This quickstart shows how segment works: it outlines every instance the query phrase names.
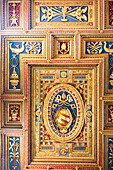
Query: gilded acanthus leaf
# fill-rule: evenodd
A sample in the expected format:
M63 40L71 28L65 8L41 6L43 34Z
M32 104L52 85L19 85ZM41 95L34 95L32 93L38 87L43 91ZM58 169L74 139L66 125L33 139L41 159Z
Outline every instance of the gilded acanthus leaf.
M47 16L44 14L41 19L42 21L47 19Z
M43 13L46 13L48 11L46 9L42 7L41 9Z
M86 15L83 14L82 16L82 20L83 18L86 22L87 20L87 19Z
M85 13L86 13L87 9L87 8L86 6L83 10L82 8L82 12Z

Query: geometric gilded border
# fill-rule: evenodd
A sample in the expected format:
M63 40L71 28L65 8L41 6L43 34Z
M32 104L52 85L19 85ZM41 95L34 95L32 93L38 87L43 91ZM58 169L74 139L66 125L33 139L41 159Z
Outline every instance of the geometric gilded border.
M29 135L32 137L29 137L30 143L29 143L31 147L30 150L32 157L30 164L31 168L33 164L38 166L42 164L42 160L43 162L43 164L49 164L49 165L53 164L61 166L61 164L64 165L62 164L69 166L69 163L72 166L77 166L75 165L81 166L81 161L82 160L76 159L74 161L74 158L70 159L64 158L61 160L60 158L54 159L47 158L45 157L41 159L41 157L36 157L35 154L36 154L35 151L33 153L32 151L36 145L32 143L31 145L31 138L33 143L33 141L35 141L34 135L33 135L34 133L38 135L38 133L36 132L34 132L34 125L35 119L32 119L33 123L31 125L29 129ZM85 159L82 163L83 163L83 166L91 166L92 163L95 166L99 166L99 154L100 153L96 154L96 148L98 150L97 152L99 152L98 148L98 144L95 143L95 146L94 143L94 141L99 141L99 126L98 122L99 120L96 119L100 117L99 116L99 111L95 110L94 112L95 116L94 120L94 124L96 127L94 132L92 132L93 134L93 138L95 134L95 138L92 144L96 147L92 152L93 152L92 156L89 155L89 159L87 164L85 163ZM73 64L73 67L80 67L82 64L82 66L84 69L89 65L89 69L91 66L95 69L96 70L91 72L93 72L93 79L95 80L93 84L95 90L99 88L98 87L97 84L98 83L98 79L96 79L98 73L98 77L100 74L99 68L100 64L99 63L95 65L94 63L93 67L88 61L88 65L86 64L87 62L86 60L86 63L85 63L80 64L80 66ZM38 83L40 87L40 85L39 81L37 79L35 79L33 75L34 71L35 70L32 70L32 74L29 74L29 81L28 84L30 84L31 79L30 77L32 77L32 81L34 80L35 81L37 80ZM32 93L36 91L35 88L35 83L32 82L30 87L28 93L31 94L31 89L33 90ZM98 89L97 93L96 92L94 96L93 94L94 99L93 102L95 101L95 109L98 102ZM55 65L53 64L46 65L42 64L41 67L41 68L46 67L50 70L49 66L50 67L54 67L55 70ZM32 112L34 111L34 107L33 100L34 102L34 97L32 99ZM70 65L65 66L66 68L71 67ZM58 70L58 66L60 68L61 65L56 65ZM37 145L39 145L39 143L37 139ZM32 96L34 96L36 95L32 94ZM31 120L31 117L28 118ZM36 87L37 88L38 88L37 84ZM29 98L31 98L30 96L29 94ZM29 102L29 106L31 105ZM96 132L97 130L97 134L96 136ZM65 159L65 163L64 161L63 159ZM39 67L41 66L40 65L38 66ZM28 65L30 66L30 64ZM30 67L28 68L30 69ZM40 95L39 93L38 95ZM97 94L97 98L96 97ZM96 114L97 112L97 116ZM97 122L95 121L97 120ZM64 67L63 68L64 70ZM79 71L79 68L78 69ZM53 74L53 71L52 72ZM38 100L37 101L38 103ZM33 117L33 114L32 115ZM29 165L28 166L29 168Z

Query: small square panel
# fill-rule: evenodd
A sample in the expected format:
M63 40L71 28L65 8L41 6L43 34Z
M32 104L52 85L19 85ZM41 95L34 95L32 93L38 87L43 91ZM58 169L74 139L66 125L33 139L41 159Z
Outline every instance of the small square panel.
M104 15L105 13L104 21L105 19L105 29L109 29L113 28L113 1L111 0L106 0L105 3L105 9L104 7L105 11Z
M71 83L72 81L72 70L62 69L62 71L58 70L56 70L55 79L56 83L60 82L64 82L64 83L68 82Z
M12 127L22 127L22 102L14 102L4 101L3 104L3 116L2 114L3 120L3 127L9 127L7 128Z
M71 54L70 48L71 42L69 41L57 41L57 47L58 45L57 54Z
M67 78L67 71L60 71L60 78Z
M111 101L105 101L104 104L104 128L107 129L113 129L113 102Z
M61 57L61 59L65 58L66 60L66 58L69 59L74 59L75 57L75 51L74 53L75 45L75 36L73 35L68 35L60 36L62 35L56 36L56 35L54 36L53 34L52 39L52 46L51 50L52 49L51 51L52 55L52 59L58 59L56 58L60 59Z
M8 122L12 122L16 123L17 122L21 122L21 104L13 104L15 103L12 104L8 103Z
M60 150L60 156L67 156L68 149L62 148Z
M5 14L3 17L4 17L3 22L3 30L4 28L6 29L10 29L8 28L13 29L22 29L22 2L21 0L17 1L14 1L8 0L4 2L4 6Z

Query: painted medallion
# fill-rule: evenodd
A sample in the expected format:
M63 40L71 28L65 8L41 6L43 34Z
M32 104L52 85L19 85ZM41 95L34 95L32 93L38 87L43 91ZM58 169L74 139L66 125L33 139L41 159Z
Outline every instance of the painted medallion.
M46 126L48 131L55 140L62 142L69 141L77 137L81 130L83 126L84 118L84 107L82 98L78 91L72 86L68 84L58 84L51 89L47 95L44 102L44 120L45 126Z

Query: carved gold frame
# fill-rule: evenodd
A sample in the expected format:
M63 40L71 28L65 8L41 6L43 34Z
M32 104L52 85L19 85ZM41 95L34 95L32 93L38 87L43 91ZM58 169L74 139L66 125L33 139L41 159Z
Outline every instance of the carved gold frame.
M63 0L62 2L59 0L49 1L49 2L46 0L38 0L40 1L35 0L34 1L33 0L31 4L32 6L32 28L35 29L54 29L58 28L69 29L69 28L74 29L72 28L81 29L85 28L88 29L97 29L97 22L98 18L97 11L96 5L97 7L98 1L96 0L91 0L90 3L93 3L93 7L92 9L94 13L93 16L89 17L90 16L90 12L88 13L88 17L90 21L91 22L73 22L75 23L71 22L58 22L54 25L53 23L49 22L40 22L40 6L81 6L79 5L84 6L89 6L89 8L91 8L88 0L84 1L83 0L78 2L78 1L73 2L72 0L68 2L67 2ZM91 25L88 23L93 22L94 25ZM36 8L35 6L35 2L36 3L38 4ZM37 10L39 14L38 16L37 14ZM36 22L37 20L37 24L36 26ZM89 18L94 17L91 19Z
M59 59L60 60L65 58L66 59L71 59L69 60L75 59L75 53L74 49L76 48L75 41L75 35L74 34L64 35L60 35L62 34L58 35L51 35L51 59L55 59L53 60ZM63 42L68 41L70 42L70 54L58 54L58 42L60 42L61 41L65 41Z
M59 84L52 88L50 92L48 93L44 102L43 111L44 123L47 128L47 130L51 136L54 140L59 141L65 143L71 141L72 141L72 138L73 140L76 135L77 137L79 133L80 133L83 126L84 120L84 106L82 98L76 89L72 86L68 84L62 83L60 84ZM71 136L66 138L62 138L58 136L52 131L48 121L48 114L47 116L48 110L49 100L51 95L53 94L56 89L60 89L58 88L66 88L73 91L76 95L79 100L81 106L80 111L80 117L81 115L79 125L76 130Z
M69 159L64 158L66 159L62 160L62 162L60 158L54 159L52 159L53 161L50 160L50 157L49 159L44 156L46 155L43 155L43 158L38 158L34 156L34 150L32 153L32 158L31 165L34 164L41 164L39 165L43 164L43 165L45 164L44 159L46 162L46 164L53 164L58 165L62 164L69 165L69 164L74 165L82 165L78 162L80 162L80 158L78 159L71 159L71 162L69 162ZM93 147L95 144L97 138L97 144L99 140L99 113L97 109L97 115L94 116L96 116L94 121L95 121L94 125L95 124L96 125L96 119L97 121L97 125L94 129L94 135L97 131L97 136L95 136L95 138L93 142ZM99 164L99 159L98 154L96 157L95 149L92 150L93 154L92 158L87 159L89 163L87 165L92 165L92 162L94 166L100 165ZM99 75L100 73L99 74L100 70L99 72L100 63L98 61L94 61L96 62L92 64L92 63L89 64L89 61L88 63L86 61L85 65L87 63L87 64L91 65L89 67L89 69L94 68L96 72L96 67L97 67L97 72L98 73L94 72ZM67 64L67 68L74 67L74 66L78 67L82 65L83 67L84 65L84 60L83 63L80 63L76 65L77 64ZM97 90L95 89L100 87L97 85L95 85L94 88L96 91L97 93L97 101L95 101L96 100L96 98L95 98L93 102L94 102L94 101L99 105L98 103L99 101L99 93L98 95L99 90ZM32 138L32 142L34 141L34 137L33 133L34 135L33 129L34 129L34 125L31 125L32 129L32 134L30 131L31 128L29 128L29 134L31 137L29 138ZM56 65L58 68L57 64L50 64L46 64L45 67L50 67L50 65L55 67ZM31 103L32 103L32 112L34 112L34 97ZM31 89L35 89L35 87L33 82L30 88L29 86L29 90ZM34 149L33 148L34 144L32 144L34 143L30 144L31 148L29 151ZM99 145L97 145L97 152L99 152ZM86 165L85 161L85 160L82 162L84 166ZM62 64L60 64L60 69L62 68ZM97 75L93 76L93 79L97 78L95 76ZM35 90L32 90L34 91L32 95L33 97ZM34 78L34 77L33 75L32 78L32 82ZM44 68L44 64L40 64L43 66ZM34 71L32 69L32 75ZM29 95L29 98L31 98L30 95ZM34 122L34 119L31 120ZM30 78L31 77L27 78L30 79ZM30 92L28 92L29 94L30 94ZM98 83L98 78L97 81ZM93 84L94 86L94 81ZM97 107L96 105L95 108ZM98 66L96 66L97 64ZM60 164L59 162L60 160ZM82 62L82 59L81 60ZM91 66L92 65L92 68ZM64 67L63 68L64 70ZM39 85L40 87L40 84ZM93 92L94 94L94 91ZM71 163L72 162L74 163Z
M30 59L32 58L34 60L38 60L36 59L41 60L39 59L45 60L47 57L47 44L46 35L40 35L36 36L32 36L32 38L28 36L29 37L24 36L20 36L20 38L17 36L12 36L14 37L10 36L11 37L7 36L3 36L2 39L2 45L5 49L5 55L3 51L3 56L2 63L6 62L5 63L5 79L3 76L3 81L5 82L5 86L2 90L3 93L7 93L5 92L12 93L21 93L22 95L23 91L23 82L22 71L20 71L20 89L9 89L9 42L12 41L17 42L15 41L20 42L25 41L23 42L31 41L35 42L36 41L42 41L43 43L43 54L19 54L20 64L20 70L23 70L23 63L21 62L22 58ZM21 37L21 41L20 39Z
M98 88L101 87L98 91L97 100L98 100L97 111L98 112L97 119L97 126L98 124L97 131L98 131L97 135L97 139L101 141L102 136L103 124L101 121L103 118L101 120L101 115L98 114L100 113L104 114L104 110L102 105L102 101L106 99L109 100L109 95L108 97L104 96L104 84L102 83L104 80L104 72L103 72L106 67L105 61L108 56L106 57L102 55L98 54L100 55L94 57L91 55L88 56L82 53L82 56L80 52L80 57L75 59L77 60L67 61L69 60L66 61L62 59L62 63L57 60L56 61L51 59L49 55L49 51L48 49L46 58L41 59L39 58L34 58L37 56L32 56L32 59L27 55L20 54L21 64L21 68L23 73L23 77L21 77L21 81L23 82L23 90L22 90L24 93L15 94L15 98L23 99L24 113L24 117L26 118L24 121L24 129L18 131L18 133L23 133L24 137L23 154L25 157L24 168L27 169L27 167L32 168L34 167L41 168L42 166L46 168L48 164L50 168L53 167L54 163L50 163L49 161L42 165L42 162L37 162L37 159L31 160L30 157L31 150L30 145L30 133L31 135L30 126L30 116L31 104L30 99L31 101L30 92L30 86L31 82L30 80L31 68L34 66L38 66L42 68L44 64L48 67L50 66L54 66L54 67L59 65L62 69L64 69L64 65L65 63L65 67L73 68L75 66L73 65L79 66L84 65L84 63L95 66L96 64L97 68L97 72L99 75L97 79L98 83ZM65 162L64 168L65 168L65 164L68 167L74 168L75 166L78 167L86 167L90 165L90 166L97 167L101 168L104 164L104 162L103 161L101 166L99 160L101 159L101 155L100 151L102 147L98 142L97 144L97 148L98 156L97 160L93 160L95 161L90 164L89 162L88 164L84 162L81 166L81 162L71 163ZM6 46L5 45L4 42L4 38L8 38L7 36L3 36L2 41L2 47ZM60 164L59 162L58 165L56 160L56 167L62 167L64 163ZM7 90L7 85L5 90L1 89L3 93L9 92ZM83 39L84 38L82 34L81 36L81 43ZM7 50L6 48L5 56L7 57ZM4 52L2 51L3 60L4 58ZM7 72L7 67L6 69L7 64L5 64L5 69ZM50 34L50 33L46 34L49 38ZM16 35L17 41L20 39ZM5 93L3 97L5 100ZM111 101L112 100L112 96L110 96ZM24 36L26 37L28 38L28 36ZM102 124L102 128L101 130L101 126ZM22 37L24 37L23 36L19 36ZM4 60L1 61L4 62ZM16 96L20 95L19 96L19 97ZM99 35L98 38L99 40ZM83 50L83 45L82 48ZM100 79L98 78L101 77ZM26 78L26 83L25 81Z

